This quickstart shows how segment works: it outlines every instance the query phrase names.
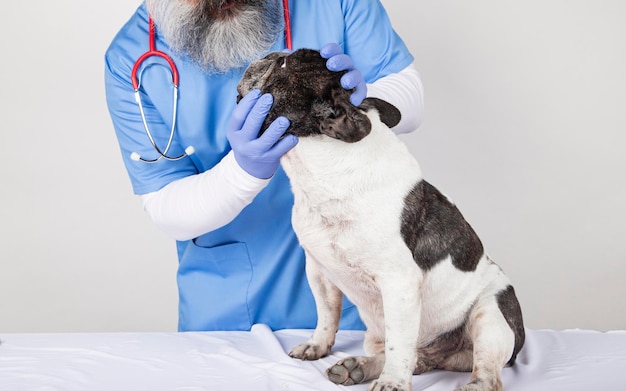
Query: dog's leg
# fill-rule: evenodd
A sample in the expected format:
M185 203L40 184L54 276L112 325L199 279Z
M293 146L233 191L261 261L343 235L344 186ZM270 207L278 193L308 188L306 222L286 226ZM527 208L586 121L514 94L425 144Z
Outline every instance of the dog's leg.
M442 369L450 371L471 372L473 364L473 348L472 341L467 332L467 328L465 322L456 329L440 335L428 345L418 349L418 360L416 369L414 374L420 374L435 369Z
M454 391L502 391L501 371L513 354L515 336L498 306L496 298L492 297L483 298L479 301L471 312L468 322L468 331L473 342L473 369L469 383Z
M382 269L378 276L385 317L385 363L380 377L371 384L370 391L406 391L411 390L412 382L412 376L417 364L417 344L419 333L421 311L420 288L423 276L421 271L413 260L407 247L405 252L397 254L396 261L384 264L390 266Z
M316 360L329 354L332 346L334 345L336 333L339 327L339 323L341 315L343 295L341 291L321 273L317 262L307 252L306 267L306 274L315 300L318 318L317 324L312 336L308 341L293 348L289 354L292 358L298 358L304 360Z

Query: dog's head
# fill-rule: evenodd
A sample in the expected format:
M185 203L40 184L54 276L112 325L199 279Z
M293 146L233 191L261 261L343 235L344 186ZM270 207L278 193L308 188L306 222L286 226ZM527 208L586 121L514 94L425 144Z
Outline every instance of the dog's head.
M253 89L259 89L264 93L271 93L274 98L274 104L263 125L261 133L279 116L285 116L292 122L287 132L300 137L323 134L342 141L351 143L359 141L370 133L371 124L365 113L371 109L376 109L384 123L389 127L395 126L400 120L400 112L392 105L382 100L374 98L366 98L358 108L352 105L349 98L352 92L341 87L340 78L346 72L334 72L327 69L325 59L321 57L318 51L307 49L301 49L291 53L275 52L258 61L253 62L248 68L238 86L238 101Z

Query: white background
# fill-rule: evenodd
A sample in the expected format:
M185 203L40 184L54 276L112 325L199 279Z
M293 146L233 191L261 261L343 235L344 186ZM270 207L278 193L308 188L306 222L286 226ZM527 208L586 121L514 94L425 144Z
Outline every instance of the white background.
M563 328L626 329L626 205L626 2L619 0L417 0L413 1L383 0L395 25L415 56L426 90L426 119L418 131L404 138L422 165L426 178L455 201L483 240L488 251L514 281L529 328ZM104 99L103 80L103 54L114 35L140 2L115 0L91 4L78 0L7 2L0 3L0 38L2 45L0 87L2 147L0 157L0 332L155 331L175 331L177 322L176 259L174 242L153 227L132 192L122 163Z

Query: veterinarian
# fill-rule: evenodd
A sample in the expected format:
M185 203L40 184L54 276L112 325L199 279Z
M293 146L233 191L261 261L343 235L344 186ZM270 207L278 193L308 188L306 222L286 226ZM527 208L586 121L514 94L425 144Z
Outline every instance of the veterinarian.
M145 210L157 226L177 241L179 264L177 277L179 292L179 330L249 330L254 323L265 323L273 329L315 327L317 317L313 298L304 273L304 256L290 223L293 198L288 180L279 165L279 158L298 142L294 135L282 137L289 124L287 118L280 118L258 139L259 128L272 103L272 96L251 92L238 105L236 87L247 65L271 52L302 48L320 49L331 71L347 71L342 80L343 87L353 91L350 101L357 106L367 96L376 96L391 102L402 111L402 121L394 130L399 133L412 131L420 125L422 112L422 86L411 55L400 37L394 32L382 4L377 0L268 0L264 1L146 0L117 34L105 55L106 98L123 158L135 194L140 195ZM355 307L345 300L341 328L363 329Z

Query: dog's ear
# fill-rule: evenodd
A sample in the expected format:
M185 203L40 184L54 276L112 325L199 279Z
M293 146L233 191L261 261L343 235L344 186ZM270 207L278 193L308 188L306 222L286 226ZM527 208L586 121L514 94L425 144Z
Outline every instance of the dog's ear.
M379 114L381 121L390 128L394 127L400 122L401 118L401 114L399 110L394 106L386 101L376 98L365 98L362 103L359 107L363 110L367 112L371 109L375 109Z
M363 111L351 104L349 100L349 95L342 92L333 94L332 103L321 103L314 108L315 114L319 121L319 129L321 133L333 138L349 143L358 142L369 134L371 130L371 124L368 117Z

